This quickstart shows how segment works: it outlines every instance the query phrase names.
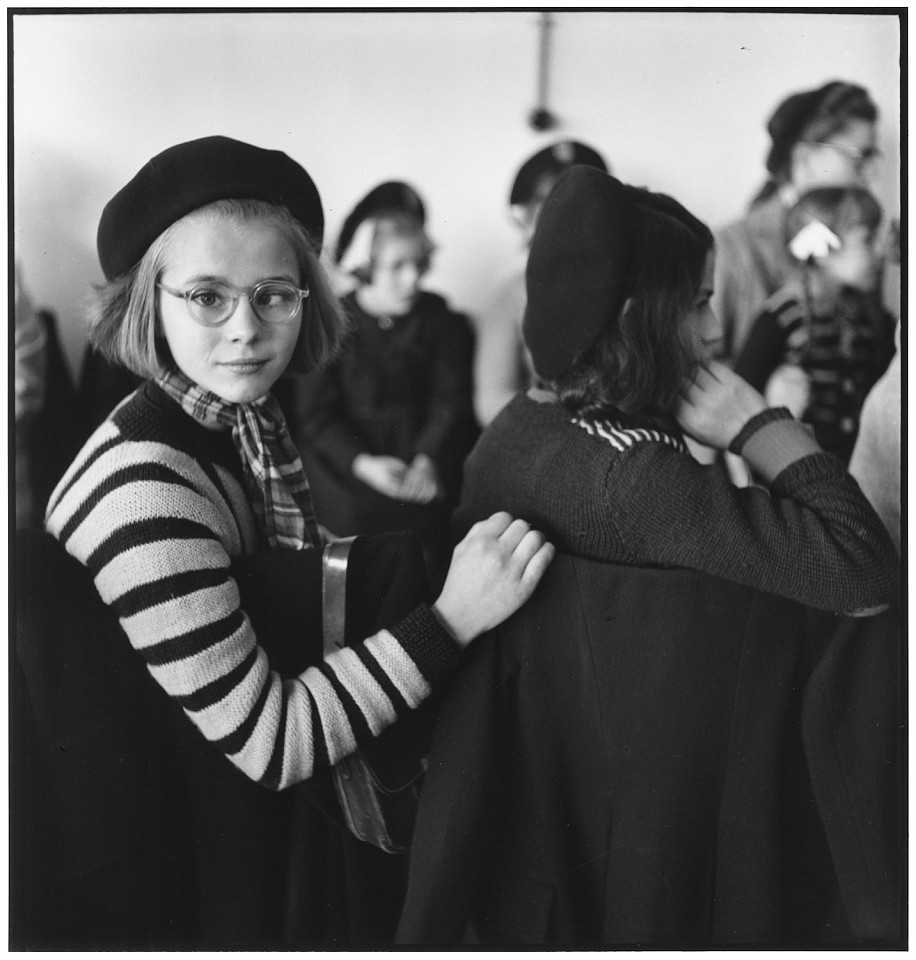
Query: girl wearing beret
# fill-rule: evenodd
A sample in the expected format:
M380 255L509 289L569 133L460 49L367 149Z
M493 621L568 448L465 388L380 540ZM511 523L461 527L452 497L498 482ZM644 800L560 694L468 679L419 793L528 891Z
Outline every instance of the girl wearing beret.
M417 822L399 943L443 943L463 934L495 949L518 943L580 948L805 942L823 927L839 869L828 856L821 813L835 814L843 804L816 805L801 734L823 730L808 682L813 656L807 621L827 620L784 598L832 612L865 616L895 599L897 570L892 543L853 479L785 409L769 409L759 393L709 354L719 330L709 303L714 265L713 239L707 228L672 198L626 185L594 169L576 166L560 178L541 210L528 261L524 335L543 386L513 399L483 433L466 464L458 531L496 507L522 512L550 537L560 553L529 607L478 646L441 707ZM700 464L684 445L685 435L714 448L740 450L770 489L734 487L719 466ZM829 695L846 710L840 682ZM845 829L850 820L836 815L834 836ZM878 793L868 771L862 793ZM882 730L896 729L888 710Z
M214 745L246 776L274 791L307 779L320 767L333 764L423 700L440 678L461 661L464 646L524 603L550 559L552 548L524 523L501 513L480 523L457 549L442 593L432 607L420 607L403 621L293 677L280 677L267 662L228 570L230 559L263 550L311 550L322 544L304 472L271 389L286 368L308 369L332 358L345 331L344 320L317 258L324 220L318 193L306 171L286 155L222 137L209 137L172 147L154 158L106 205L98 232L98 250L108 283L100 289L89 337L102 353L148 379L96 430L56 488L47 509L46 528L91 572L101 598L115 610L125 633L154 678Z
M336 248L337 267L351 289L342 302L352 325L337 359L304 379L295 406L296 435L318 512L329 528L342 535L405 529L415 532L424 544L433 581L438 582L448 566L450 538L448 519L456 504L462 464L477 434L472 405L472 372L473 338L467 317L452 310L440 295L421 288L434 246L424 228L425 211L417 193L405 183L386 182L371 190L346 219Z
M783 408L770 409L757 391L709 354L719 330L710 305L715 257L710 230L671 198L627 186L596 170L579 167L563 175L543 207L527 266L528 306L523 330L538 373L547 387L515 398L486 430L468 460L458 517L458 532L497 508L521 513L543 530L562 552L616 563L694 569L838 614L864 615L888 605L896 595L897 569L894 548L877 517L838 459L823 451L811 434ZM717 466L701 466L685 449L685 435L713 448L742 454L767 488L736 489Z
M865 186L879 153L876 147L877 107L866 90L858 85L835 80L819 88L792 94L777 107L766 126L772 143L765 163L769 177L742 219L718 231L714 307L723 329L722 355L733 360L738 357L755 318L765 300L797 273L797 264L788 253L787 212L801 193L818 186Z
M534 371L522 338L521 327L525 304L524 262L501 280L476 325L477 338L474 367L474 404L478 422L485 427L512 398L535 381ZM561 173L575 165L587 165L608 172L606 160L592 147L576 140L561 140L530 155L516 173L508 198L510 218L520 237L522 252L526 256L542 204Z

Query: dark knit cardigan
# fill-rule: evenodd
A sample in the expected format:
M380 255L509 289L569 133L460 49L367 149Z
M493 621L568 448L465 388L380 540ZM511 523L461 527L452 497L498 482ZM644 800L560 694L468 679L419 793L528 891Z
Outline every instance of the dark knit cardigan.
M686 450L675 425L667 432L642 428L631 422L596 424L576 422L562 406L517 396L483 434L466 464L462 501L454 519L457 533L498 509L524 518L548 537L559 550L587 558L638 566L680 567L704 572L839 614L865 613L893 601L897 582L897 560L883 526L853 480L836 457L819 451L796 460L779 472L769 489L732 487L721 468L700 465ZM795 421L770 422L768 431L800 429Z
M237 585L229 572L230 558L252 553L262 544L241 475L241 465L228 434L209 431L191 419L153 383L146 384L117 408L88 441L50 498L46 528L90 571L101 598L115 610L132 646L140 653L153 677L183 708L207 739L215 743L247 776L275 790L310 777L316 769L336 762L424 700L432 684L461 659L461 650L426 607L419 608L391 631L383 630L362 643L339 651L297 677L282 678L272 671L240 601Z

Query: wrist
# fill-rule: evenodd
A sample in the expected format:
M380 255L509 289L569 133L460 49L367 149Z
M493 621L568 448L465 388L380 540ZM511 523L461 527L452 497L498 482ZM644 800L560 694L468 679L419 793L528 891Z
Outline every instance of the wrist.
M735 439L731 450L740 454L765 483L772 483L787 467L804 458L822 451L809 428L797 420L784 408L777 408L753 417Z
M777 420L790 420L794 419L788 408L782 406L770 408L765 406L760 410L755 412L750 415L728 445L728 451L735 454L740 455L748 440L760 429L768 424Z
M432 683L450 672L463 662L463 649L433 610L425 604L421 604L401 622L389 630L417 665L428 682Z
M476 637L477 633L470 629L463 622L461 616L449 608L447 604L442 602L441 596L430 608L437 620L443 628L458 644L462 649L467 647Z

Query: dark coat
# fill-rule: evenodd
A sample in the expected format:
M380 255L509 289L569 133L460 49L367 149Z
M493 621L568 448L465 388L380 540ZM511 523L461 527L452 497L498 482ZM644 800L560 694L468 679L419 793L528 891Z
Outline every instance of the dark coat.
M463 461L474 441L477 430L472 407L473 336L466 316L451 310L441 296L425 291L408 315L391 319L374 317L361 310L352 295L344 300L354 326L337 361L322 370L279 383L278 395L302 456L319 521L339 535L409 529L429 541L447 538L448 516L457 498ZM445 500L423 505L401 501L381 495L354 477L350 466L358 453L395 456L409 463L418 453L427 455L436 465L447 494Z
M343 830L327 777L278 793L247 779L209 743L151 677L96 592L88 572L44 531L22 530L16 544L16 629L10 657L11 891L10 936L13 949L143 950L292 949L386 945L391 943L404 889L404 860L358 842ZM274 668L289 677L322 658L320 551L277 551L234 560L232 569L248 613ZM420 549L399 536L360 541L353 548L348 579L348 634L367 636L379 622L396 622L427 596Z
M529 605L474 648L442 707L415 831L408 894L397 938L404 943L548 944L552 946L780 944L844 941L859 936L895 938L894 864L888 856L894 819L877 784L865 778L855 797L841 788L837 755L854 756L835 737L837 671L820 677L813 691L809 616L801 606L693 571L617 567L559 554ZM888 761L900 764L893 726L869 733L877 713L892 721L894 656L872 657L869 697L860 692L859 745L890 744L874 758L858 750L864 778ZM839 910L838 874L848 910ZM834 701L825 709L825 690Z

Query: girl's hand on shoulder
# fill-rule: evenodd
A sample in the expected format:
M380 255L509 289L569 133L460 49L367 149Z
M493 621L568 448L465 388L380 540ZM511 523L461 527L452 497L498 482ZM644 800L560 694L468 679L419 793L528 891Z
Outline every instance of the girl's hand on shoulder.
M518 609L529 599L554 556L555 549L540 532L531 529L528 523L519 519L514 520L508 513L500 512L474 525L462 541L456 546L442 592L431 609L463 648L479 635L497 626Z
M762 395L728 367L717 361L711 359L698 366L694 379L684 385L675 412L675 418L685 433L703 445L725 450L749 419L765 409L767 405Z

